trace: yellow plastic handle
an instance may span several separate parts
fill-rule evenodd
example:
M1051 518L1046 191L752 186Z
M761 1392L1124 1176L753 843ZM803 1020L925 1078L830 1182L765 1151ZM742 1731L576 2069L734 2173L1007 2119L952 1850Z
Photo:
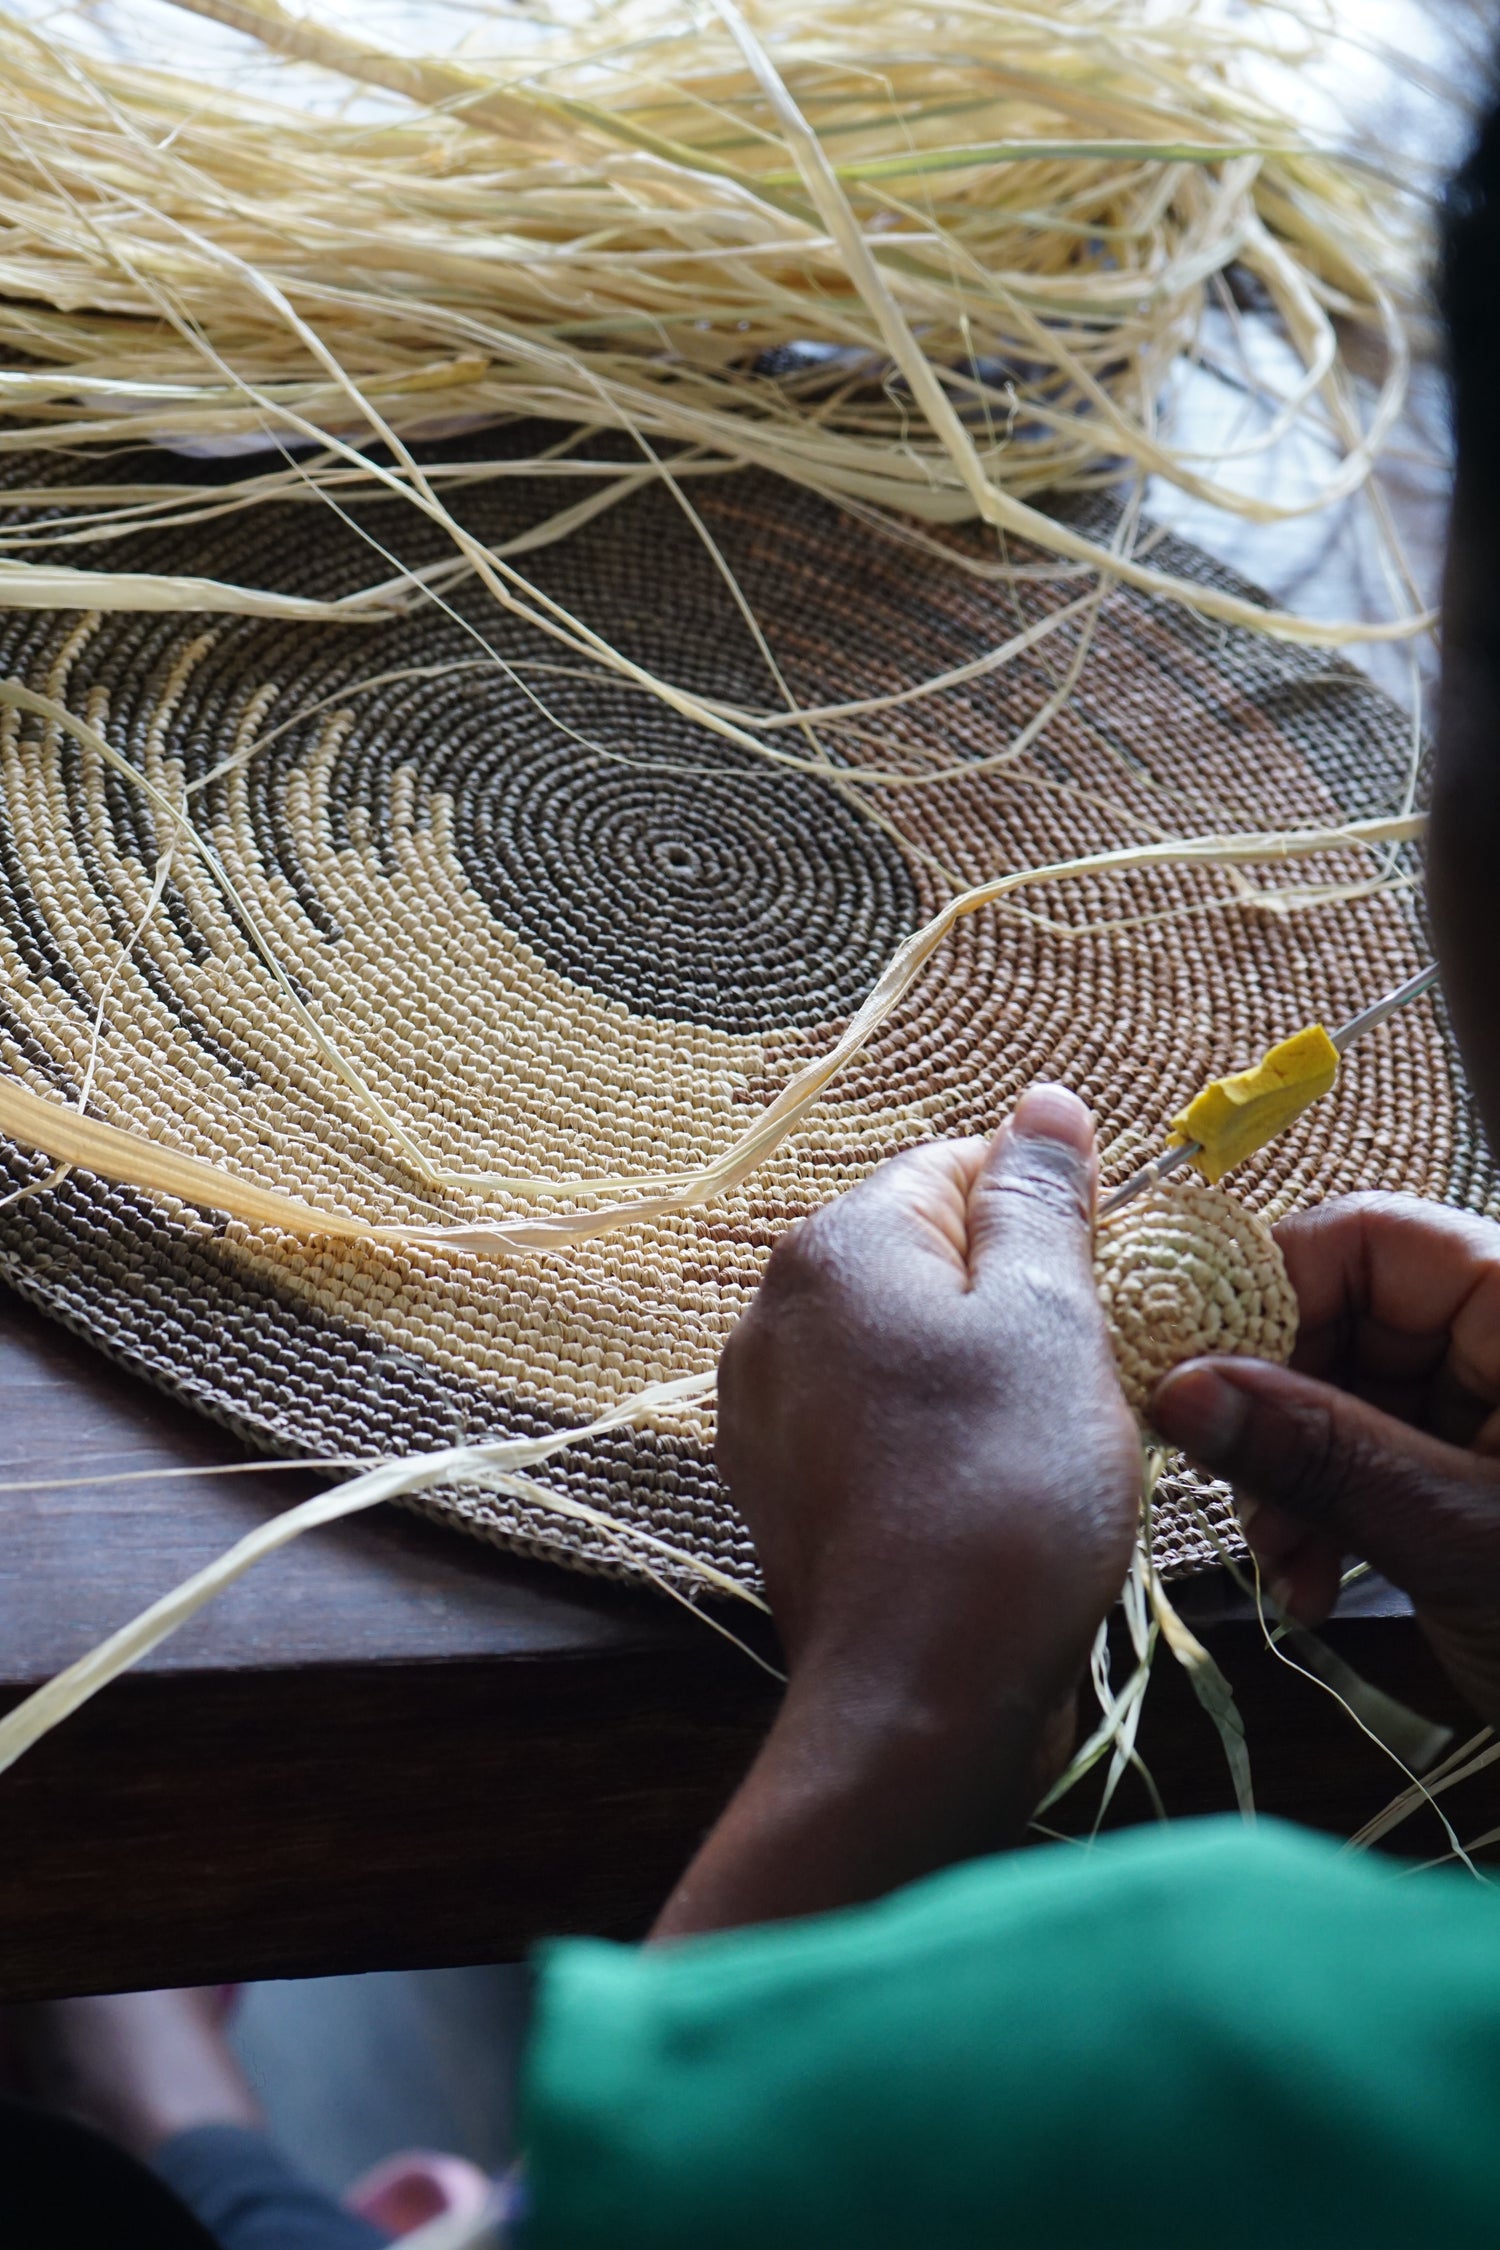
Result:
M1203 1146L1190 1161L1211 1184L1267 1143L1336 1083L1340 1055L1320 1023L1306 1028L1273 1046L1256 1067L1210 1082L1171 1123L1168 1140L1174 1145L1197 1141Z

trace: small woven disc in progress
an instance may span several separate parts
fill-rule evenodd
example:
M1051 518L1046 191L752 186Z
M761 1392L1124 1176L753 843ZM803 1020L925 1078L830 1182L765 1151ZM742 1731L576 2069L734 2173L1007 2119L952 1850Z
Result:
M1138 1199L1100 1231L1096 1251L1096 1274L1125 1396L1143 1422L1154 1386L1171 1368L1200 1355L1245 1355L1285 1364L1295 1343L1299 1310L1280 1250L1266 1224L1225 1190L1194 1179L1160 1187Z

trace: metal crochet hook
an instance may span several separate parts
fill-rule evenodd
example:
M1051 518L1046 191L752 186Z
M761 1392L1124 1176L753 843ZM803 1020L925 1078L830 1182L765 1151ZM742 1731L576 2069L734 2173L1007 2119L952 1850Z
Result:
M1334 1048L1341 1057L1353 1042L1411 1001L1433 988L1438 978L1438 966L1433 962L1328 1035ZM1105 1219L1202 1152L1203 1142L1192 1140L1175 1144L1138 1170L1107 1195L1099 1205L1098 1216Z

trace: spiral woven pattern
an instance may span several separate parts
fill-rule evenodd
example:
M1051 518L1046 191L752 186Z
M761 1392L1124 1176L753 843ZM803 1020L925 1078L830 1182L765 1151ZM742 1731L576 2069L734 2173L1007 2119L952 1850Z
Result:
M1198 1355L1238 1355L1284 1363L1290 1356L1297 1334L1298 1306L1280 1250L1267 1225L1224 1188L1189 1179L1164 1185L1137 1198L1099 1231L1095 1269L1122 1386L1129 1404L1144 1425L1154 1387L1169 1370Z
M529 730L494 734L491 712L461 685L412 697L409 712L393 715L378 763L365 744L332 783L336 802L377 821L415 724L444 743L428 786L452 793L454 858L477 897L559 977L639 1013L751 1037L762 1025L823 1025L851 1013L919 912L918 890L896 846L829 791L795 773L772 771L732 745L722 745L707 771L689 725L637 695L593 681L587 698L550 691L549 705L565 723L613 746L607 757L560 732L540 751Z
M180 850L153 894L166 839L147 799L61 731L9 709L0 714L0 1067L94 1114L312 1202L398 1225L572 1206L569 1181L692 1170L711 1159L834 1037L897 944L962 884L1166 832L1322 822L1399 803L1410 745L1406 719L1354 671L1120 592L1110 597L1061 713L1017 747L1079 649L1080 616L1027 656L810 744L794 730L775 739L829 773L776 767L571 657L468 584L405 620L329 626L172 615L0 616L0 669L87 717L136 769L189 811L316 1018L424 1156L450 1176L540 1176L564 1185L542 1204L426 1178L309 1040L220 885ZM783 1227L915 1140L990 1129L1037 1076L1068 1082L1099 1111L1106 1181L1127 1172L1199 1085L1315 1017L1335 1022L1418 966L1424 943L1408 900L1393 891L1291 915L1246 909L1222 870L1166 867L1030 893L959 923L901 1006L764 1165L720 1200L550 1254L487 1261L432 1247L293 1237L115 1187L0 1144L0 1188L38 1190L0 1210L0 1270L20 1291L165 1387L272 1449L374 1456L584 1423L650 1382L711 1367ZM749 473L703 482L694 501L804 707L899 691L974 661L1080 592L1047 572L1002 587L958 565L994 560L980 541L952 537L955 559L878 536L814 499ZM651 488L526 558L537 584L626 655L698 695L774 712L782 693L720 573L669 492ZM1354 1051L1337 1090L1235 1179L1251 1209L1379 1184L1486 1206L1492 1182L1431 1004L1420 1004ZM439 531L389 501L355 503L355 524L292 502L111 543L94 559L332 597L369 581L368 537L416 568L448 559ZM751 1545L714 1473L709 1410L569 1448L540 1473L557 1490L751 1581ZM634 1568L618 1539L518 1500L459 1489L424 1504L501 1543L598 1570ZM556 493L518 476L462 489L464 520L497 548L552 512ZM1197 1506L1230 1533L1223 1498L1168 1483L1158 1531L1168 1572L1210 1557ZM860 803L841 775L864 761L931 769L1003 761ZM1265 880L1337 879L1367 866L1333 858ZM1164 569L1220 574L1170 539L1152 549ZM7 458L5 476L36 484L56 468Z

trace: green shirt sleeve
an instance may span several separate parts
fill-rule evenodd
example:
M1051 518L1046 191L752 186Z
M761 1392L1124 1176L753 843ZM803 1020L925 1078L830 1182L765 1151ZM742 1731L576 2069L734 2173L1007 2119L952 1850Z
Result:
M1303 2250L1433 2250L1500 2242L1500 1897L1468 1875L1407 1875L1283 1826L1212 1821L1137 1832L1087 1850L1059 1846L960 1867L864 1909L643 1952L593 1942L558 1944L545 1952L523 2104L531 2205L526 2250L946 2250L947 2245L1046 2245L1048 2250Z

